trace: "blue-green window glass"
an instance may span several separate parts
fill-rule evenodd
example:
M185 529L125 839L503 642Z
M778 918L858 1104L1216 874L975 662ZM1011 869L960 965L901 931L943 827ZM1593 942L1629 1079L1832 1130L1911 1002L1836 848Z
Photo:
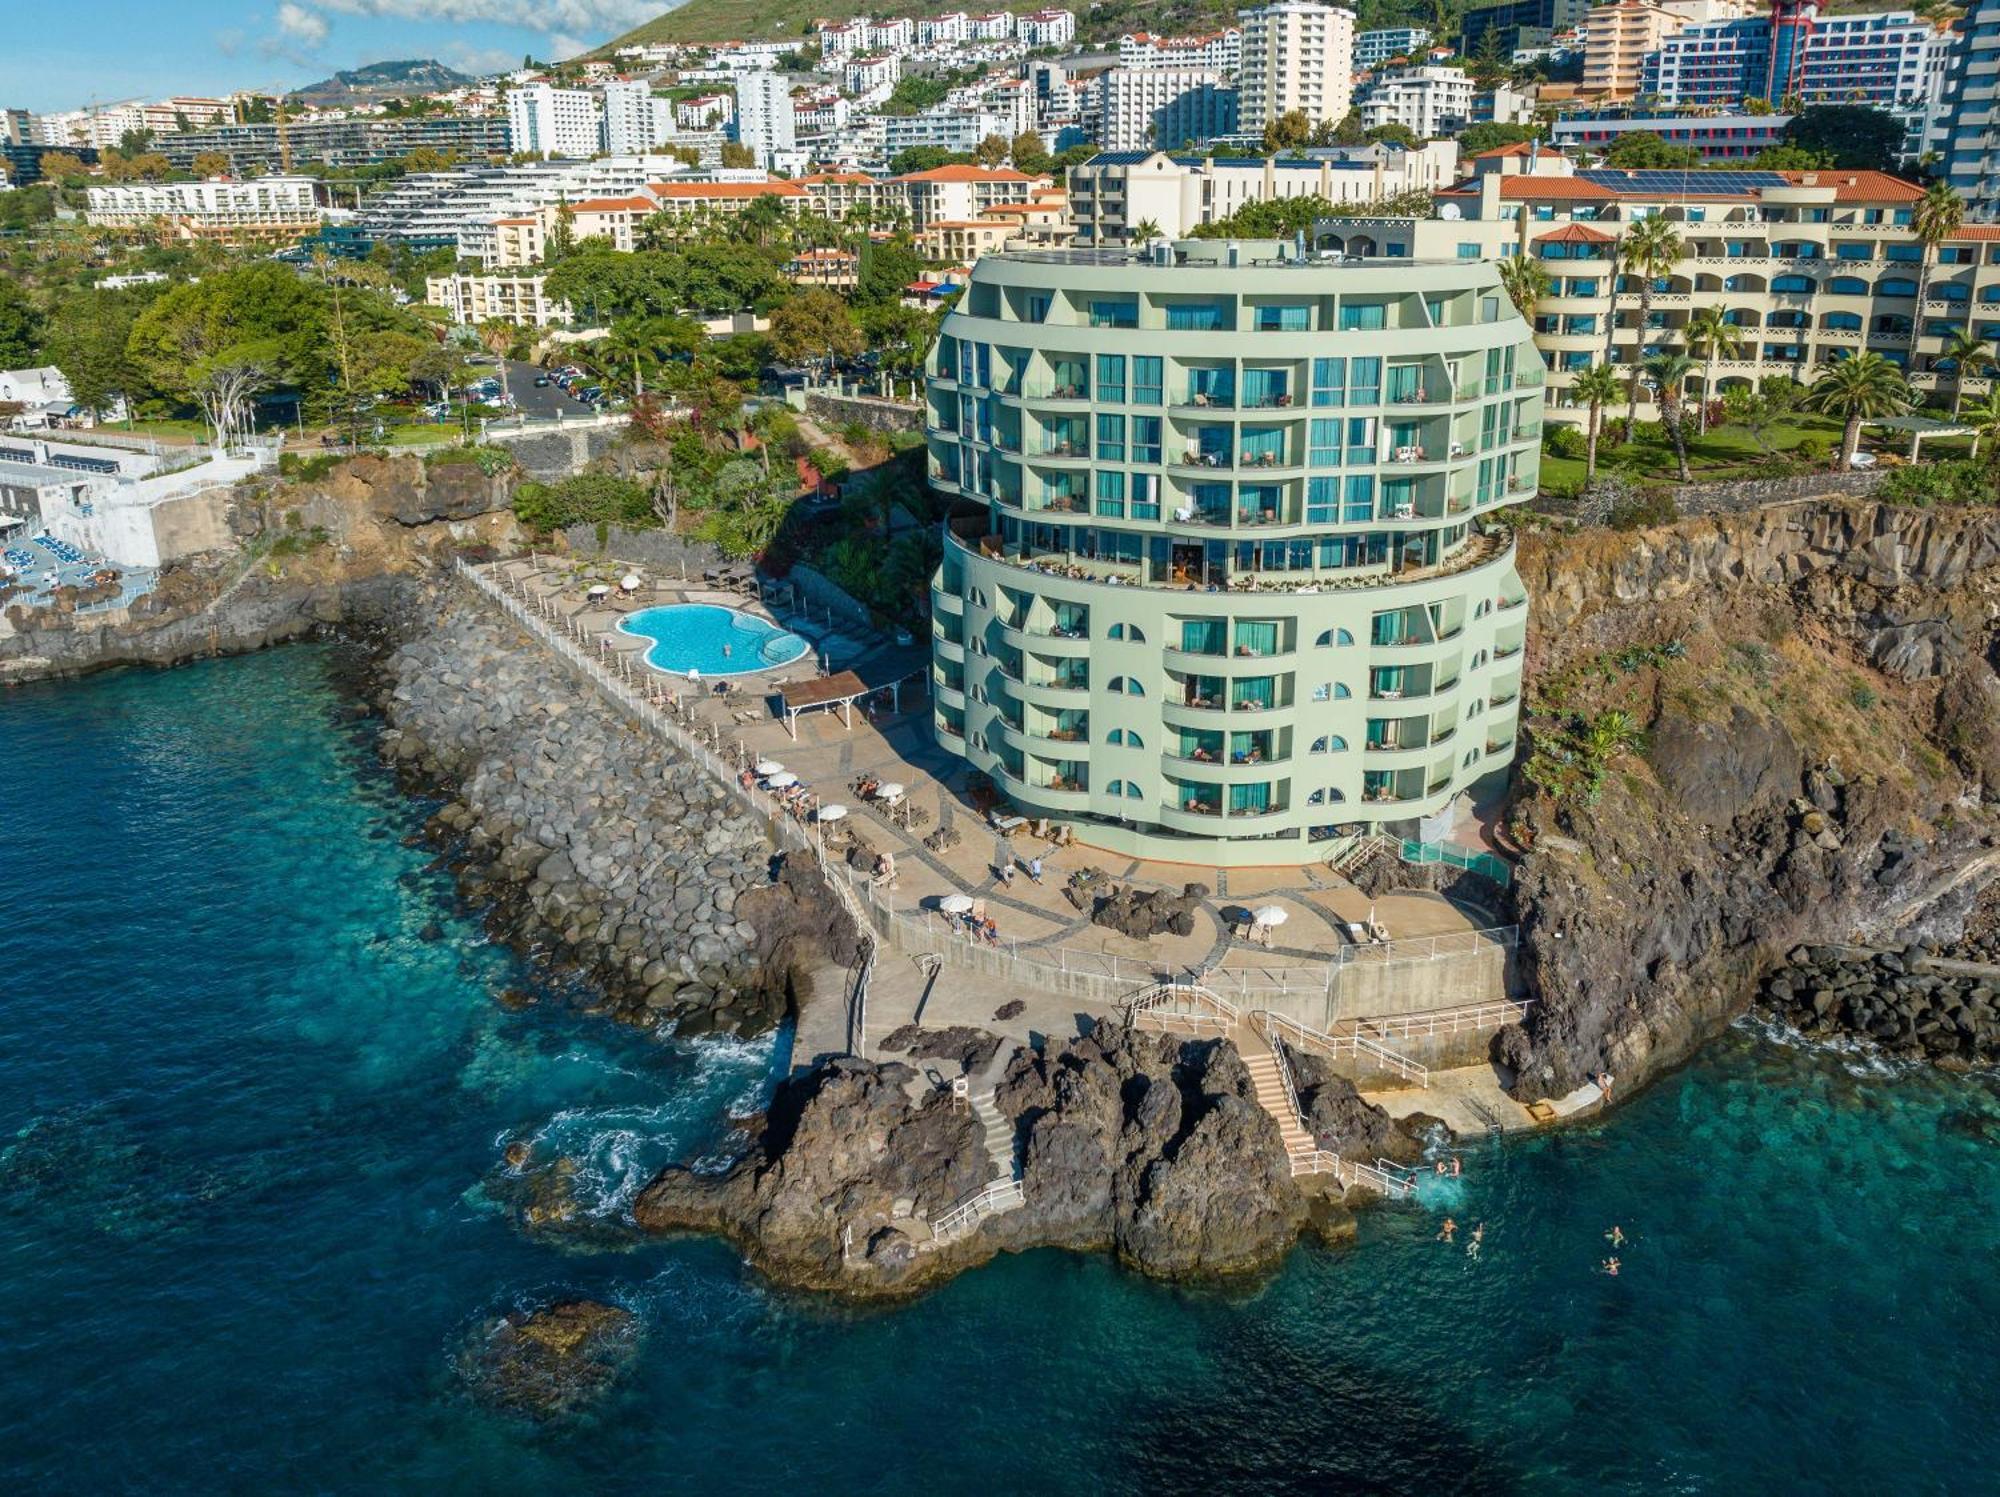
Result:
M1423 366L1416 364L1400 364L1390 366L1388 373L1387 397L1391 402L1405 402L1423 398L1426 392Z
M1322 407L1342 405L1345 393L1345 360L1341 358L1314 358L1312 366L1312 405Z
M1158 463L1161 458L1162 432L1162 418L1140 416L1131 418L1132 461L1136 463Z
M1095 474L1096 512L1099 516L1122 517L1125 512L1124 485L1124 474L1114 470L1100 470Z
M1220 330L1225 326L1221 306L1209 303L1170 305L1166 310L1166 325L1169 330L1190 331L1207 331Z
M1346 522L1368 521L1374 517L1375 478L1371 475L1362 474L1347 476L1342 518Z
M1026 303L1026 321L1036 323L1045 322L1053 300L1048 294L1029 294Z
M1258 708L1268 709L1275 704L1275 678L1266 676L1240 679L1233 683L1232 706L1253 705Z
M1313 418L1309 424L1308 464L1314 467L1339 466L1341 458L1340 418Z
M1218 655L1224 653L1226 623L1220 619L1192 619L1182 621L1180 650L1187 653Z
M1137 303L1128 299L1097 299L1090 302L1090 322L1093 327L1133 328L1137 326Z
M1308 524L1331 524L1337 521L1339 477L1312 477L1308 481L1306 519Z
M1188 384L1190 403L1223 406L1232 406L1234 402L1234 370L1227 368L1194 368L1189 371Z
M1287 371L1270 369L1248 369L1243 374L1244 405L1251 408L1270 407L1290 404L1289 377Z
M1349 403L1357 405L1371 405L1379 402L1382 360L1378 357L1357 357L1349 360Z
M1281 518L1281 490L1275 485L1246 485L1242 487L1239 497L1239 510L1244 523L1274 523Z
M1280 462L1284 455L1284 429L1277 427L1244 427L1241 432L1239 449L1243 463L1271 465Z
M1123 461L1125 452L1125 418L1119 415L1099 413L1096 420L1097 458L1108 461Z
M1109 403L1123 403L1125 399L1125 359L1123 355L1099 354L1097 358L1098 401Z
M1354 417L1347 420L1347 461L1349 465L1362 465L1371 464L1376 460L1375 443L1376 417Z
M1386 328L1386 306L1379 303L1367 304L1342 303L1339 315L1339 326L1341 330L1380 330Z
M1140 520L1157 520L1159 516L1158 488L1159 480L1157 475L1140 473L1129 475L1130 517Z
M1207 483L1195 485L1192 492L1194 514L1199 518L1212 523L1228 524L1230 489L1228 484Z
M1255 309L1255 329L1262 331L1306 331L1310 329L1310 309L1304 305L1292 306L1263 306Z
M1158 405L1162 403L1163 391L1163 358L1159 356L1135 355L1132 361L1132 373L1133 383L1132 399L1135 404Z
M1254 656L1276 655L1278 646L1278 624L1274 621L1239 621L1235 626L1235 646L1238 653Z
M1481 246L1477 243L1459 242L1456 247L1457 258L1462 259L1475 260L1481 257Z
M1269 783L1246 785L1233 785L1229 787L1229 808L1231 813L1256 814L1268 811L1272 807Z

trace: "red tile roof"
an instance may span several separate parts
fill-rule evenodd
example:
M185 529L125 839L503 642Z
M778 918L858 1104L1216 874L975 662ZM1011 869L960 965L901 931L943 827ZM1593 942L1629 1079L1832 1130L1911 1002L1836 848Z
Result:
M1790 171L1781 173L1797 187L1835 187L1835 202L1902 202L1915 201L1923 197L1923 189L1887 173L1876 171L1819 170L1807 172Z
M1502 177L1499 194L1503 200L1615 200L1621 195L1610 188L1588 180L1572 177L1535 174L1519 174Z
M1614 235L1579 224L1570 224L1560 229L1536 237L1533 243L1616 243Z
M573 213L595 213L628 212L650 213L657 207L656 202L650 198L633 196L622 198L608 198L587 200L569 205Z
M1029 182L1037 179L1010 168L989 169L969 164L954 164L896 177L890 180L902 182Z
M660 199L734 199L745 200L768 196L787 197L805 196L803 189L790 180L758 183L683 183L663 182L649 184L649 190Z

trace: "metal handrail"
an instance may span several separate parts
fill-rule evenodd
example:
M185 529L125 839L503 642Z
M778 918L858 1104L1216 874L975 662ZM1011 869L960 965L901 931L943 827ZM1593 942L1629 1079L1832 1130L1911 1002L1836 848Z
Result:
M993 1181L964 1197L931 1224L930 1247L944 1246L970 1233L985 1217L1021 1206L1025 1200L1024 1186L1019 1179L1006 1178Z
M1265 1023L1267 1036L1272 1029L1297 1037L1302 1046L1316 1048L1333 1057L1368 1054L1385 1063L1405 1080L1415 1079L1420 1087L1428 1087L1428 1068L1417 1062L1358 1032L1336 1035L1315 1029L1290 1016L1264 1010L1259 1013ZM1273 1038L1274 1052L1278 1046Z

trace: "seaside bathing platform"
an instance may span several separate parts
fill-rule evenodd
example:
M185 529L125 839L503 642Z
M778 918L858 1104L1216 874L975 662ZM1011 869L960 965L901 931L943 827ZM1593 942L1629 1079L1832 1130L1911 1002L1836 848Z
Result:
M795 1063L849 1051L875 1057L878 1040L906 1022L979 1027L1013 1041L1070 1036L1164 983L1197 984L1247 1013L1272 1014L1312 1034L1349 1039L1350 1072L1369 1097L1445 1118L1464 1131L1533 1125L1525 1110L1506 1096L1484 1055L1493 1029L1523 1012L1514 991L1513 932L1491 911L1422 890L1371 898L1328 867L1225 869L1131 858L1089 847L1084 825L1064 844L1056 827L1023 822L1000 829L973 804L967 764L932 741L926 653L841 625L802 605L786 586L743 578L661 576L657 569L534 555L461 571L653 728L693 750L771 820L780 841L812 853L852 915L877 938L868 973L843 994L817 993L800 1014ZM646 665L647 641L617 629L632 611L679 603L717 603L755 613L810 640L815 649L789 666L732 676L725 692ZM1180 894L1187 883L1206 885L1188 934L1136 938L1091 922L1093 900L1113 887ZM775 762L797 781L795 810L780 804L751 766ZM947 900L993 922L991 938L940 907ZM902 787L893 800L856 794L859 781ZM1281 909L1281 923L1253 924L1251 910ZM829 711L787 712L787 702L826 705ZM850 672L859 689L821 685ZM893 879L877 875L879 855L893 859ZM1389 940L1356 939L1372 922Z

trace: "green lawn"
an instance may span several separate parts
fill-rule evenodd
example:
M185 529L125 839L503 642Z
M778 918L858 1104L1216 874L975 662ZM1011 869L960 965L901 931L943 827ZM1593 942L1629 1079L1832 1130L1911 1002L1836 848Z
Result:
M1841 435L1841 423L1831 418L1802 413L1764 430L1762 446L1750 432L1735 426L1719 426L1688 442L1688 462L1694 481L1719 481L1768 475L1774 455L1789 460L1803 439L1812 434L1823 438L1830 450L1837 450ZM1674 451L1664 438L1642 438L1633 444L1600 443L1599 472L1618 472L1638 481L1678 482ZM1585 461L1542 455L1540 467L1541 488L1553 493L1573 493L1583 485Z

